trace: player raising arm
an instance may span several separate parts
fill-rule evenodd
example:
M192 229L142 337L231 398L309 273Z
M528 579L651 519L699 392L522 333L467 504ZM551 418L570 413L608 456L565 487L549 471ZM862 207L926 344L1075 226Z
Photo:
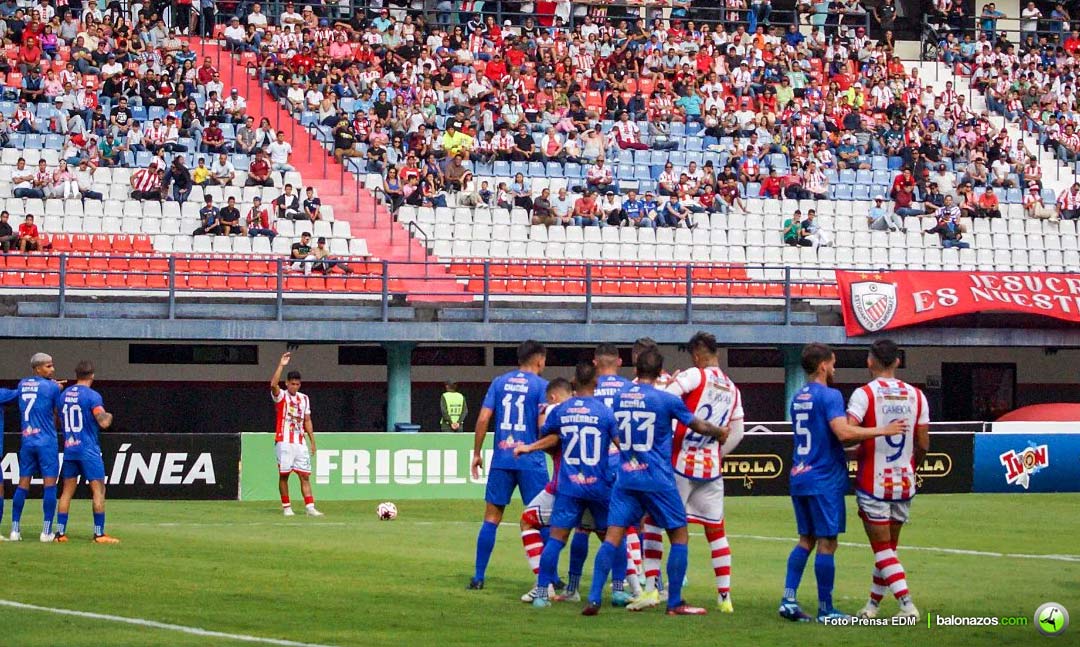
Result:
M75 368L76 384L64 390L61 395L61 417L64 434L64 459L61 473L63 485L58 507L55 542L68 542L66 531L71 501L76 491L80 475L90 485L92 500L94 544L117 544L120 540L105 533L105 470L99 442L100 431L110 428L114 417L104 409L102 397L92 386L95 377L94 368L91 362L83 360Z
M476 423L471 471L472 477L477 480L484 465L482 451L489 424L494 423L494 449L492 463L487 471L484 520L477 537L474 575L466 588L472 590L483 589L487 565L494 547L499 523L515 489L519 490L523 503L527 504L547 486L548 478L546 459L540 454L529 454L518 458L513 454L516 446L533 442L538 439L538 419L548 383L540 376L546 365L546 349L538 341L526 340L517 349L518 368L496 378L487 391Z
M557 579L556 569L560 552L565 545L571 530L580 526L585 512L591 513L596 531L606 531L611 482L606 449L611 445L616 426L612 411L594 396L597 373L595 365L581 362L575 369L575 395L549 411L541 432L543 437L536 442L516 447L513 452L516 456L560 446L556 496L552 511L550 534L541 555L539 576L532 603L534 607L549 607L549 588Z
M582 614L590 616L599 614L603 590L615 557L620 550L626 527L637 524L646 512L655 524L667 530L672 546L667 565L669 593L667 613L671 615L702 615L706 610L688 605L682 600L681 591L686 571L688 537L685 508L676 486L671 458L673 420L682 423L698 434L726 439L728 430L694 417L679 398L653 386L663 370L663 357L658 351L652 349L641 352L636 361L638 383L622 391L614 401L614 417L617 422L621 464L609 507L609 523L604 542L596 556L588 603Z
M35 353L30 360L34 375L20 381L18 388L22 439L19 452L19 483L13 497L12 523L10 537L12 541L21 541L21 516L32 478L41 477L44 483L43 504L43 527L39 540L44 543L52 542L55 537L51 531L57 501L56 484L59 473L56 415L59 405L61 389L59 384L53 380L55 369L52 357L44 353Z
M311 457L316 451L310 404L310 400L306 394L300 393L302 375L297 371L288 371L284 390L280 388L281 375L291 359L291 353L287 352L282 355L270 382L272 398L276 409L275 441L279 476L279 490L284 516L294 516L289 495L289 475L295 472L299 478L307 516L324 516L316 509L310 481L311 467Z
M793 425L795 442L790 479L790 487L799 539L788 558L784 594L779 607L781 618L805 623L811 619L798 605L796 594L810 551L817 549L814 568L818 589L818 622L849 617L833 608L832 594L835 571L834 557L838 535L845 531L845 496L848 486L848 473L843 444L885 436L894 436L905 431L904 423L896 420L887 426L870 429L861 428L848 423L841 392L828 386L835 373L835 355L828 345L813 342L803 348L801 361L808 383L797 392L790 403L790 414Z
M873 379L866 385L855 391L849 400L847 412L849 422L866 428L888 421L902 421L908 430L901 435L868 439L859 444L857 452L856 498L859 510L874 556L874 567L869 600L858 616L868 618L878 617L880 603L886 591L891 591L900 604L899 616L919 618L919 612L913 603L907 586L905 570L895 554L902 525L907 522L916 487L916 469L925 456L930 444L928 402L921 390L896 378L896 372L900 362L900 351L891 340L879 340L872 345L866 362Z

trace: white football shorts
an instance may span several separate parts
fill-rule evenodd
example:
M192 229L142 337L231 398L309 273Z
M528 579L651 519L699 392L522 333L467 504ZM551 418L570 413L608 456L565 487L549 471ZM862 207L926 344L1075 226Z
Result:
M724 521L724 493L723 478L718 478L710 481L694 480L677 473L675 478L678 489L685 506L688 521L705 525L715 525Z
M888 524L892 522L907 523L910 515L911 500L893 501L879 500L860 491L856 491L856 497L860 518L872 524Z
M279 474L288 474L292 472L307 475L311 474L311 461L309 449L304 445L300 444L280 442L276 444L276 452Z

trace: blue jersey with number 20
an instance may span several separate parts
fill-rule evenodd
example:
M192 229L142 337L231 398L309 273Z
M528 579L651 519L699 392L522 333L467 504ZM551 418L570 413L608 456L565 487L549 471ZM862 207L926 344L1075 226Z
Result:
M576 397L565 401L548 412L541 435L556 434L560 436L561 458L557 484L558 494L572 497L606 502L609 498L612 474L609 468L608 449L611 445L616 426L612 411L596 397Z
M617 484L621 488L629 490L650 491L660 491L676 488L671 457L673 427L672 419L687 425L695 418L679 397L655 388L650 384L635 384L620 392L614 402L614 416L618 425L616 438L619 444L621 461Z
M846 493L849 479L843 445L830 428L830 422L837 418L847 419L844 399L839 391L816 382L811 382L798 391L790 404L790 412L794 433L795 444L790 479L790 495L801 495Z
M18 386L21 429L22 433L22 447L58 447L55 422L55 411L59 408L60 386L52 380L35 376L21 380Z
M491 424L494 432L494 452L490 468L517 470L547 470L546 460L543 452L534 452L515 458L513 454L514 447L535 442L539 436L538 422L540 407L544 403L547 381L533 373L519 370L515 370L496 378L489 387L482 405L493 412Z

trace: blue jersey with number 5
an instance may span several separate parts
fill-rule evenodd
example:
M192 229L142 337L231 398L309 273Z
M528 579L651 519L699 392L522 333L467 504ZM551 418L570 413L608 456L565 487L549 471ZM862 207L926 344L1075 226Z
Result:
M614 402L614 416L618 425L616 437L620 447L621 463L617 483L622 489L645 491L660 491L676 488L671 456L673 428L672 419L687 426L693 419L693 415L679 397L654 388L651 384L635 384L620 392Z
M494 434L494 451L490 468L514 470L547 470L546 460L542 452L534 452L515 458L513 454L514 447L534 442L539 438L538 421L540 409L545 400L547 381L533 373L519 370L515 370L498 377L491 383L483 402L483 408L493 411L491 424Z
M795 445L790 476L790 495L802 495L846 493L849 479L843 445L830 428L830 422L837 417L846 420L846 410L844 400L839 391L816 382L811 382L798 391L790 405L790 413L794 432Z
M617 427L612 412L600 399L593 397L576 397L565 401L548 412L541 435L559 434L561 458L556 490L559 494L577 498L601 501L609 500L613 474L609 468L608 451Z
M89 386L75 385L64 390L61 396L61 418L64 430L64 459L82 460L86 458L101 456L99 441L100 428L95 417L96 412L104 410L102 397Z
M59 407L60 386L52 380L35 376L21 380L18 386L21 429L23 447L58 447L54 413Z

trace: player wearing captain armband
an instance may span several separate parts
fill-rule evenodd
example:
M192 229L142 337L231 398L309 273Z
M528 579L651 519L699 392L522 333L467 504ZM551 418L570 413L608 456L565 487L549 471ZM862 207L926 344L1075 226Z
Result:
M891 592L901 606L898 616L919 618L919 612L913 603L907 584L905 571L896 554L900 530L907 521L916 488L916 470L929 448L929 415L926 397L921 390L896 378L901 352L891 340L879 340L870 347L867 364L873 380L853 393L849 400L847 411L849 422L862 427L871 427L886 422L901 421L907 430L904 434L868 439L859 443L857 451L856 497L861 517L874 555L874 567L869 601L857 615L867 618L876 618L885 592Z

